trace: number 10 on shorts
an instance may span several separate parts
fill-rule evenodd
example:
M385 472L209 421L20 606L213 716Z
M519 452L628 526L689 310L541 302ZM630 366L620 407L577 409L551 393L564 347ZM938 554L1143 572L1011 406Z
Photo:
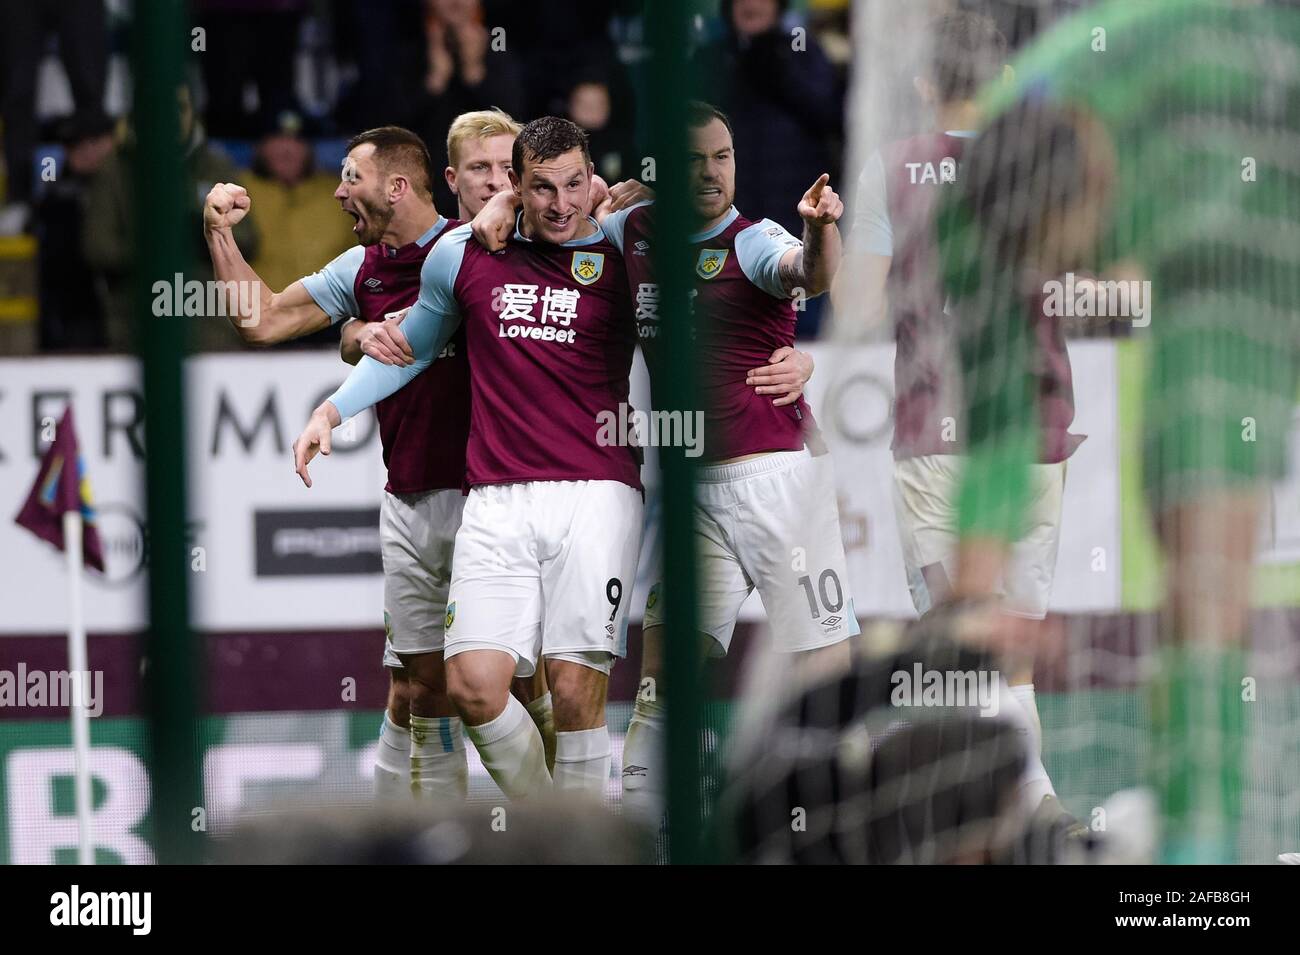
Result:
M821 572L815 592L810 575L802 576L796 581L804 588L812 619L820 619L822 607L829 613L837 613L843 606L843 589L835 570L829 568Z

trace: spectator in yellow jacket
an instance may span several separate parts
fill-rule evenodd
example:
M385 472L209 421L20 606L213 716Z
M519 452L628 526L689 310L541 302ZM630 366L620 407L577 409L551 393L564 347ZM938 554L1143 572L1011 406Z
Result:
M292 114L284 114L275 129L263 138L257 146L251 175L244 184L258 213L258 252L251 265L271 288L285 288L303 275L316 271L321 262L329 261L355 243L351 218L343 213L333 195L338 179L338 170L316 171L311 143L302 137L300 120Z

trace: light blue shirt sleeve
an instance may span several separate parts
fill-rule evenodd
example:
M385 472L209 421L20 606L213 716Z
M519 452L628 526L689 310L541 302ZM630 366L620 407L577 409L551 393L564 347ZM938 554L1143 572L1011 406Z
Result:
M359 314L355 296L355 282L359 269L364 261L365 247L358 245L343 252L318 271L302 278L302 284L316 303L329 317L332 324Z
M600 225L608 240L618 248L620 253L624 253L624 233L627 221L633 211L640 208L651 205L653 200L645 200L606 216Z
M421 270L420 290L417 301L400 326L415 356L414 364L406 366L387 365L365 355L341 386L327 400L334 404L342 419L346 420L399 390L431 365L462 321L454 296L454 285L463 259L465 243L473 236L468 223L443 236L426 258Z
M852 230L848 240L849 250L885 256L893 256L892 224L889 217L883 161L880 153L876 150L869 158L859 179L856 196Z
M736 235L734 244L738 262L743 272L753 284L777 298L788 298L779 277L779 262L788 250L802 248L802 242L787 231L784 227L770 219L764 219L748 227Z

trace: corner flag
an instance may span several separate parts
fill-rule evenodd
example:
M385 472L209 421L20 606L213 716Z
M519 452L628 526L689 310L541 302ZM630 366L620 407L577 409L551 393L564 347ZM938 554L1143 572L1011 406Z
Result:
M44 456L34 485L22 509L16 517L16 523L62 550L66 550L62 514L76 510L82 517L82 549L84 565L103 572L104 566L102 545L95 522L89 483L79 453L72 408L69 404L57 428L55 438Z

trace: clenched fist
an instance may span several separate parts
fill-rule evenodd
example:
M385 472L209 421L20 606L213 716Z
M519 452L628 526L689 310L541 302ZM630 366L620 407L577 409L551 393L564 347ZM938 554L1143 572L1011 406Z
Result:
M243 219L251 207L251 199L244 187L231 183L216 183L207 195L204 205L203 214L204 228L208 231L231 229Z

